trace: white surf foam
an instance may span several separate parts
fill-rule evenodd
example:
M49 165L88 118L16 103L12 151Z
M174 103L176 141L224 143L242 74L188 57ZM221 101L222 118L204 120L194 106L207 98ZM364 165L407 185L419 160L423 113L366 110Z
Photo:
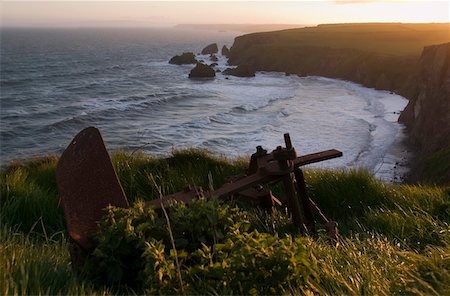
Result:
M194 104L197 114L191 110L184 110L190 119L181 124L177 120L170 127L176 129L179 136L174 143L173 147L199 147L209 149L216 153L228 155L249 155L259 144L271 150L283 142L283 133L289 132L299 153L310 153L333 148L341 150L345 154L342 158L328 161L315 165L321 167L361 167L376 172L402 127L397 122L399 112L407 103L406 99L388 92L365 88L354 83L319 77L309 77L301 78L294 76L287 77L279 73L258 74L255 78L232 78L227 80L219 74L216 80L206 83L190 83L189 87L199 92L215 94L204 106ZM384 174L378 176L384 179L390 179Z

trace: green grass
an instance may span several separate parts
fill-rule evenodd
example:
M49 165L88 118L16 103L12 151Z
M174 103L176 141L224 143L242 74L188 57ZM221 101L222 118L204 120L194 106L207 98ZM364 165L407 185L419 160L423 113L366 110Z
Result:
M295 47L306 46L340 48L350 48L384 55L405 56L419 56L425 46L435 44L445 43L450 41L449 31L450 27L449 23L422 24L394 23L362 23L360 24L339 24L319 25L314 27L310 27L269 32L248 34L244 36L266 36L267 39L261 39L261 44L273 42L280 46L293 46Z
M423 180L426 182L440 184L446 184L444 183L450 184L450 147L440 150L428 156L425 162L423 173Z
M343 294L347 295L374 294L390 295L396 294L441 295L450 294L450 187L398 185L386 185L374 179L365 171L318 171L306 170L305 176L310 194L324 212L339 223L342 239L336 247L328 243L321 229L317 238L307 237L300 240L307 250L308 264L315 267L317 276L300 285L284 285L284 294ZM71 269L68 251L68 240L61 209L58 205L58 196L54 177L57 159L50 157L35 160L22 164L11 164L0 173L0 243L0 293L18 295L45 294L143 294L145 290L120 286L104 287L77 276ZM120 180L130 201L155 199L160 195L152 180L154 178L165 194L180 190L188 183L209 188L209 173L216 188L225 182L227 176L240 173L245 167L246 159L230 160L211 156L206 151L189 150L175 152L167 159L117 153L112 158ZM271 214L247 207L248 218L253 228L268 236L278 235L281 239L287 234L298 235L282 208ZM222 293L212 288L197 292L205 294Z

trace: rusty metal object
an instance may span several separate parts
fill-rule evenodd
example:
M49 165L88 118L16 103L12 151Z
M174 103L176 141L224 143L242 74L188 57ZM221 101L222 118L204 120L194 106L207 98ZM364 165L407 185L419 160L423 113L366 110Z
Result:
M328 235L333 239L336 239L338 234L337 223L329 220L312 200L308 197L306 185L303 174L300 168L303 165L343 156L341 152L336 150L330 150L298 157L295 150L292 145L289 134L284 135L286 147L277 147L273 152L269 153L260 146L256 147L256 152L251 156L250 163L246 175L230 178L228 183L225 184L217 190L206 192L206 196L219 198L225 200L235 197L259 202L262 207L266 209L271 209L274 203L282 203L269 192L262 189L264 184L273 184L281 181L283 184L289 211L292 217L293 222L303 233L315 233L316 228L315 225L314 215L317 215L326 227ZM146 203L147 206L157 208L172 202L187 202L200 195L192 193L189 194L178 193L155 200Z
M75 244L72 248L74 253L79 253L85 250L89 250L94 247L90 238L98 228L97 222L101 219L104 209L109 205L126 208L129 206L125 195L115 172L101 136L98 130L92 126L83 130L73 139L60 158L56 171L56 176L58 188L68 230L71 238Z
M223 186L213 192L205 193L208 196L214 196L221 199L227 199L234 194L238 193L249 188L263 184L267 184L280 181L286 174L294 172L294 168L313 163L342 156L342 152L334 149L298 157L292 161L292 165L288 167L281 167L277 160L269 159L263 167L258 168L256 173L243 177L233 182L224 184ZM162 202L164 205L170 202L175 202L179 201L184 202L190 198L182 198L182 195L174 194L159 199L147 202L147 206L156 206Z
M292 217L293 222L303 233L315 233L315 217L323 222L330 238L336 241L338 234L337 223L328 219L319 208L308 196L304 177L300 167L304 165L342 156L342 152L335 150L329 150L298 157L288 133L284 137L286 147L278 147L270 153L259 146L251 157L248 169L242 175L229 178L228 182L216 190L204 191L198 187L186 187L184 191L173 194L147 202L146 206L157 209L173 202L179 202L188 203L200 196L218 198L224 200L239 198L252 201L269 211L273 209L274 205L281 205L280 200L267 189L268 185L282 182L287 201L288 209ZM71 248L71 254L74 265L79 265L83 263L87 255L93 247L90 237L98 228L97 223L103 215L103 209L109 205L125 208L129 205L112 165L99 131L95 128L91 127L80 132L73 140L64 152L58 164L57 171L57 182L60 195L70 236L73 241Z
M296 187L300 205L304 219L304 227L308 233L314 233L316 229L315 228L314 217L311 203L307 193L306 183L305 182L303 173L300 168L296 168L294 172Z

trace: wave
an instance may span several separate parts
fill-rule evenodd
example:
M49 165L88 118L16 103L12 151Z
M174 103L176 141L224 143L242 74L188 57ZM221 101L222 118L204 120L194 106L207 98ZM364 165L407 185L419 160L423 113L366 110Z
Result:
M117 118L117 119L136 116L146 111L155 112L159 111L155 107L164 108L165 106L174 102L186 100L192 97L188 95L172 95L169 91L169 94L165 93L156 94L152 93L144 95L133 95L125 98L117 99L91 100L91 101L82 103L78 106L81 108L78 115L69 117L47 125L50 127L55 127L71 125L78 125L82 122L87 121L92 122L96 122L110 118Z
M170 65L165 61L147 61L139 56L128 63L124 63L120 54L106 62L102 58L98 63L90 65L73 61L73 68L64 69L53 66L48 73L35 72L30 76L2 79L2 86L6 83L10 96L29 96L20 89L21 83L33 83L37 96L18 103L16 110L26 110L27 113L2 111L2 118L8 121L8 128L0 132L9 156L14 155L17 146L24 147L30 143L27 137L42 144L43 150L56 145L62 147L60 138L43 134L50 131L67 136L88 125L95 125L101 128L110 149L119 148L141 149L151 153L163 153L174 147L196 147L207 148L213 152L240 155L252 152L257 144L271 150L282 143L282 134L289 131L298 151L305 153L334 148L344 151L344 158L323 163L327 166L365 166L371 168L379 157L383 156L398 127L394 117L387 118L387 111L392 115L398 108L389 104L397 99L391 94L364 88L356 84L328 78L287 76L279 73L259 73L252 79L227 78L219 73L215 80L204 82L191 81L186 78L190 66L182 67ZM219 70L229 67L219 54ZM34 123L44 126L31 130L24 129ZM45 108L38 106L43 101L52 104ZM23 127L17 135L18 128L8 129L16 125ZM24 108L28 104L37 108ZM146 57L145 50L141 56Z
M6 87L15 86L19 86L24 84L29 83L34 81L34 79L30 78L4 78L0 79L0 84L2 88Z

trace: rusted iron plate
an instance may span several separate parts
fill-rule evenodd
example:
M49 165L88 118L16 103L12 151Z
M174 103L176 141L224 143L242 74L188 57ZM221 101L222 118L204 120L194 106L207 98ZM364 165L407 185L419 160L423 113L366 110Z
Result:
M110 205L126 208L129 206L126 197L120 184L101 136L99 130L93 127L89 127L81 131L71 142L62 155L58 163L56 174L57 183L67 226L71 238L79 245L86 250L90 249L92 246L90 239L91 235L97 230L97 223L101 218L103 214L103 209Z

